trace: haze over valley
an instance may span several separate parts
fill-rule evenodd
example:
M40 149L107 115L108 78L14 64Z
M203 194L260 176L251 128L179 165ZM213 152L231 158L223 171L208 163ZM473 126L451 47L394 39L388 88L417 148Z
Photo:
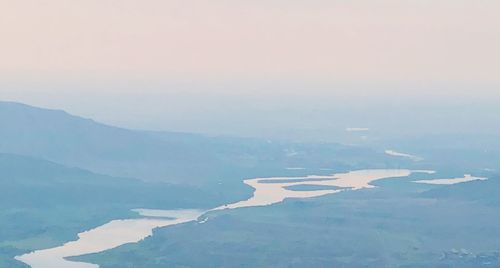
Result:
M0 0L0 268L200 268L249 267L306 268L310 267L457 268L500 267L500 42L500 2L492 0L399 0L347 1L301 0L248 1L234 0L207 1L195 0Z
M115 267L126 263L151 267L170 266L179 261L191 266L205 266L193 259L186 259L181 251L171 251L163 261L151 263L156 254L164 255L169 245L160 241L165 229L191 228L200 237L181 240L185 247L199 249L202 241L216 245L214 255L197 255L211 266L240 265L253 262L252 251L248 248L244 256L231 258L221 254L234 248L225 242L226 237L237 244L276 246L279 263L258 261L264 265L287 265L285 240L267 241L253 233L261 228L265 232L274 225L286 226L283 235L298 228L292 215L303 219L303 229L313 233L327 231L334 244L336 232L346 232L346 221L358 222L360 216L349 216L342 211L353 209L374 211L362 217L364 230L360 235L375 245L381 241L379 236L369 238L370 232L389 232L388 246L398 244L383 250L400 254L399 247L422 247L423 241L436 239L434 232L428 233L427 228L449 228L466 224L467 228L486 228L481 232L495 232L496 227L484 222L495 222L495 210L499 201L495 193L498 180L495 169L485 169L481 157L465 166L452 168L455 158L428 161L428 155L417 158L405 153L362 146L333 143L296 142L170 132L135 131L106 125L56 110L48 110L11 102L0 102L0 116L3 126L0 132L2 200L2 266L23 267L23 263L35 267ZM455 242L441 243L421 252L415 249L404 259L371 259L377 265L391 265L418 262L422 265L465 265L469 262L477 264L477 256L485 255L495 260L495 239L476 248L465 247L476 239L486 239L481 235L473 237L469 234ZM300 250L304 256L297 266L340 264L344 253L338 251L328 259L305 258L312 247ZM458 204L479 217L481 221L464 221L459 214L447 214L446 219L438 215ZM391 208L393 202L400 202L398 209L406 208L413 213L400 220L389 215L381 223L378 215ZM470 259L444 259L436 257L459 247L480 254ZM432 217L444 221L416 226L409 219ZM357 254L377 254L367 245L362 251L350 249ZM274 212L271 225L263 214L266 208ZM398 235L409 236L409 231L417 240L399 240ZM367 263L366 255L348 263ZM217 238L208 232L227 232ZM133 258L128 251L145 256ZM498 167L493 158L489 166ZM395 231L394 226L409 228ZM357 246L353 239L348 245ZM316 241L323 244L324 238ZM421 231L410 231L410 227ZM292 240L294 235L286 234ZM499 153L492 148L491 153Z

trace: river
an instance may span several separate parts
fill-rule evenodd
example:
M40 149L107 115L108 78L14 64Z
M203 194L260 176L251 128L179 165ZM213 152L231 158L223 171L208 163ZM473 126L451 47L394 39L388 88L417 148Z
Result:
M244 180L244 183L254 188L254 194L248 199L207 210L188 209L172 210L160 210L134 209L144 218L119 220L114 220L98 227L78 234L78 240L68 242L61 246L52 248L39 250L16 257L16 259L29 265L33 268L98 268L98 264L70 261L66 257L78 256L101 252L129 243L136 243L151 235L153 229L194 221L207 212L226 209L234 209L246 207L265 206L281 202L288 198L308 198L337 193L343 191L349 191L376 187L369 183L381 179L406 177L413 173L433 173L433 171L419 170L415 171L404 169L377 169L373 170L361 170L324 176L286 177L258 178ZM322 186L326 189L303 191L291 190L289 187L301 185L314 186Z

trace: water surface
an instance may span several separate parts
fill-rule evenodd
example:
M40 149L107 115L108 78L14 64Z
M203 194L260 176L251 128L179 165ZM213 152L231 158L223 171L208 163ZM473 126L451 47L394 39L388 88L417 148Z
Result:
M449 185L467 182L479 180L487 180L487 178L483 177L475 177L469 174L465 174L464 177L460 178L437 179L423 180L413 181L416 183L428 184L439 185Z
M204 211L188 210L165 210L160 213L156 212L152 213L152 210L147 210L145 216L151 217L152 214L160 214L162 218L142 218L136 219L114 220L98 227L78 234L78 239L67 243L58 247L40 250L36 251L16 257L16 259L29 265L33 268L98 268L98 265L88 263L69 261L64 258L68 257L96 253L111 249L129 243L135 243L151 235L154 228L163 227L193 221L201 215Z
M207 211L194 209L168 210L137 209L133 210L145 218L136 219L114 220L96 228L78 234L78 239L54 248L39 250L16 257L16 259L29 265L33 268L98 268L99 266L95 264L71 261L66 260L65 258L101 252L129 243L136 243L151 235L154 228L164 227L194 221L206 212L227 209L233 209L246 207L265 206L281 202L288 198L305 198L316 197L340 192L376 187L369 183L380 179L405 177L415 172L433 173L431 171L421 170L415 171L404 169L376 169L374 170L361 170L324 176L313 175L302 177L278 177L246 179L244 183L254 188L253 195L248 199L230 204L223 205ZM304 185L328 188L327 189L313 190L300 190L296 191L289 188ZM200 223L204 223L209 218L203 218Z

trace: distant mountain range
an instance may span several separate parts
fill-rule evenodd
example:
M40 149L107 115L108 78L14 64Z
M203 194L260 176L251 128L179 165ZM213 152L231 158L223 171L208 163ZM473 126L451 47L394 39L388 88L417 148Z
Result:
M252 189L241 182L245 178L259 176L297 175L320 172L327 173L359 167L387 167L401 164L382 153L366 148L328 143L296 143L229 137L211 137L195 134L168 132L136 131L104 125L94 121L71 115L63 111L43 109L13 102L0 102L0 267L26 267L12 258L17 255L36 249L56 246L73 239L76 234L114 219L136 217L129 209L145 207L162 209L177 208L197 208L214 207L250 196Z
M362 166L363 168L372 167L396 166L401 164L380 152L360 147L329 143L296 143L225 137L211 137L195 134L168 132L136 131L105 125L92 120L71 115L63 111L38 108L18 103L8 102L0 102L0 153L18 154L40 158L63 164L67 166L83 168L99 173L123 177L132 177L150 181L163 181L177 183L200 184L230 180L239 183L242 176L283 174L289 168L306 168L312 170L331 168L339 170Z
M78 258L108 267L171 267L180 263L195 267L242 266L308 266L389 267L476 267L487 259L494 266L499 264L497 231L500 178L498 174L498 149L471 146L442 148L438 139L407 143L419 155L426 155L420 162L397 154L389 155L382 150L332 143L304 143L228 137L212 137L197 134L130 130L106 125L61 111L44 109L11 102L0 102L0 267L27 267L13 257L37 249L54 247L76 238L76 234L113 220L139 217L130 210L136 208L164 209L191 208L209 208L248 198L253 190L241 182L245 178L337 173L344 170L383 168L435 169L438 173L431 175L444 178L467 172L490 179L454 185L424 185L410 182L415 178L380 181L385 185L366 191L350 192L304 200L291 200L275 206L217 212L210 215L206 221L157 230L154 236L137 244L131 244L103 253Z

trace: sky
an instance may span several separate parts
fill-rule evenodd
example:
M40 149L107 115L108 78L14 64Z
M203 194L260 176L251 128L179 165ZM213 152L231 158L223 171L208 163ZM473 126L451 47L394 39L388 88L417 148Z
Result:
M58 108L106 122L129 127L168 130L216 132L214 125L226 128L221 133L239 133L230 127L244 117L256 121L247 127L256 133L268 131L281 120L295 122L286 116L290 114L301 116L317 109L333 113L328 106L341 106L346 103L360 102L362 107L396 106L416 102L446 102L453 106L474 99L476 103L500 101L500 18L500 2L492 0L351 0L274 0L268 1L202 0L0 0L0 99L24 102L45 107ZM255 119L270 114L284 114L265 126ZM329 118L314 114L312 132ZM369 107L357 110L360 115Z

